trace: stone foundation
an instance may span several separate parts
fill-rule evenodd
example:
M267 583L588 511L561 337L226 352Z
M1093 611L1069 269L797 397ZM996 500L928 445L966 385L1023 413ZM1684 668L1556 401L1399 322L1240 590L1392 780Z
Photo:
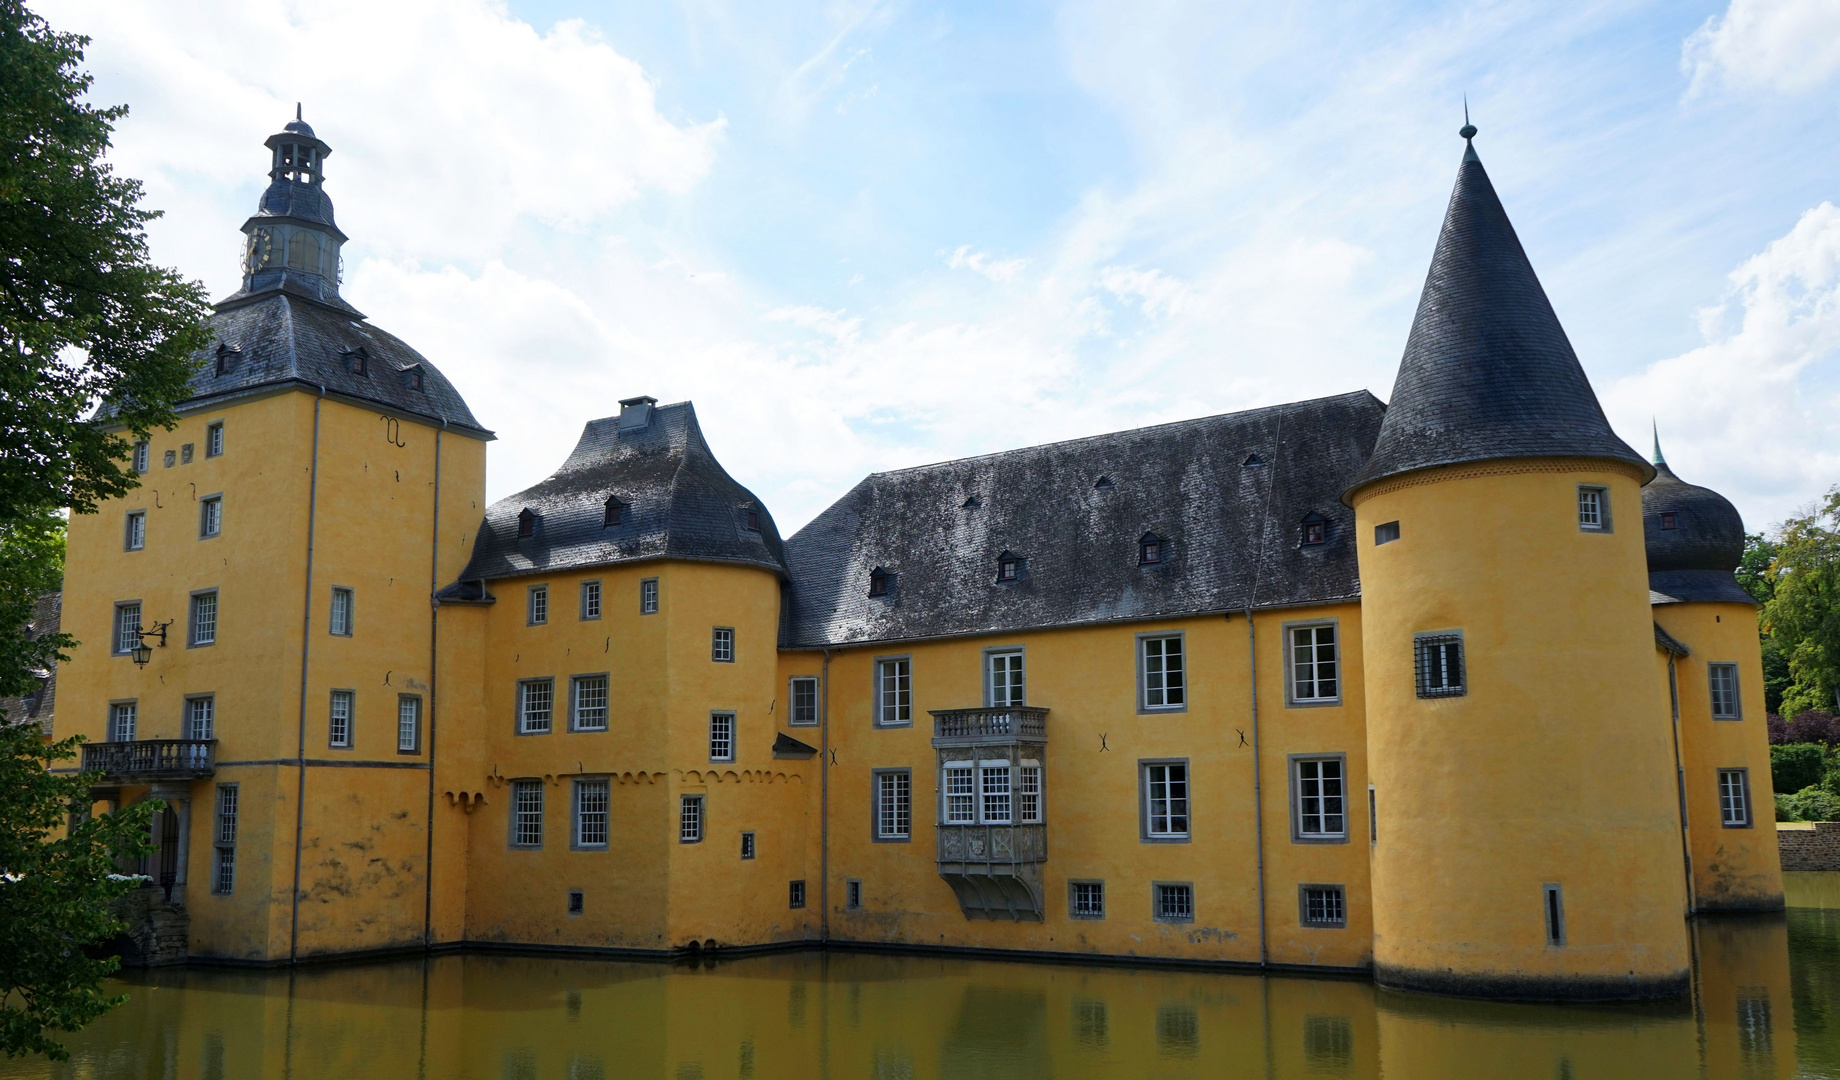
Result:
M155 885L137 889L114 902L112 912L126 924L126 931L110 945L119 954L124 967L148 967L182 963L186 960L189 935L189 915L182 903L166 903L163 890Z
M1810 828L1781 828L1777 833L1783 871L1840 871L1840 822L1817 822Z

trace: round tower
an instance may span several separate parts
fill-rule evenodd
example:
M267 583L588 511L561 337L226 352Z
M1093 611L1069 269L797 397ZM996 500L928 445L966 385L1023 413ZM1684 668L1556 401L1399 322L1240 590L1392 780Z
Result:
M1669 995L1688 987L1686 901L1671 725L1659 679L1639 515L1650 464L1613 433L1472 145L1475 128L1465 124L1466 149L1387 412L1371 457L1344 495L1357 516L1369 754L1376 822L1372 862L1376 976L1385 985L1462 994L1530 998L1609 998Z

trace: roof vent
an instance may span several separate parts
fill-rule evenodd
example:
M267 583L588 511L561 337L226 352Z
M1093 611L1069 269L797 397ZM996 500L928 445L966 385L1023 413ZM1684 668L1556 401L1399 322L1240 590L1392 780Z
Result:
M1242 464L1243 467L1261 467L1266 465L1266 461L1256 452L1249 454Z
M641 430L649 425L656 399L648 395L620 400L621 409L618 426L620 431Z
M981 506L981 500L974 494L966 499L962 505L963 508L974 509Z
M1112 479L1108 476L1102 475L1095 484L1095 489L1111 489L1114 485Z

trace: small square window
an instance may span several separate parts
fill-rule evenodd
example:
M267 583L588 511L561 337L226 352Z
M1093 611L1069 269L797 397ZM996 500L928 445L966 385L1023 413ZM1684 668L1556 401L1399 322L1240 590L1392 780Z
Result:
M217 422L207 426L206 433L205 454L206 458L221 456L224 450L224 426L222 422Z
M537 585L529 587L527 595L527 611L528 625L543 625L547 623L548 605L548 591L546 585Z
M1345 889L1338 885L1304 885L1299 887L1300 915L1300 924L1309 927L1342 928L1346 926Z
M579 916L583 914L585 906L583 890L571 890L568 892L567 913L571 916Z
M1376 525L1374 543L1378 546L1399 540L1401 536L1400 522L1396 521Z
M519 538L528 538L533 537L537 522L537 515L527 507L519 511L517 519L517 534Z
M1302 524L1300 542L1302 546L1311 546L1320 545L1326 542L1327 534L1327 521L1319 515L1312 513L1304 519Z
M846 884L846 910L862 910L862 883L860 879L847 879Z
M755 833L750 831L743 831L741 835L741 844L740 859L745 860L752 860L756 858Z
M759 511L755 508L748 508L745 513L745 522L747 530L758 532L761 528Z
M1663 530L1673 530L1677 529L1677 514L1672 512L1667 512L1660 515L1660 528Z
M1738 667L1733 663L1708 663L1708 671L1711 711L1713 719L1726 720L1737 720L1741 717L1740 706Z
M1104 903L1104 884L1099 881L1070 881L1069 916L1076 919L1103 919L1105 914Z
M1425 698L1461 696L1467 693L1463 657L1463 640L1461 634L1425 634L1415 638L1417 697Z
M221 535L222 517L222 496L212 496L200 500L200 538L213 538Z
M1192 883L1156 883L1154 887L1154 917L1157 921L1172 922L1191 922L1194 918L1194 900Z
M712 661L725 663L734 662L734 629L725 627L717 627L712 629Z
M146 511L137 511L126 514L124 544L124 550L131 551L143 550L145 546L146 526Z
M1155 565L1164 562L1166 542L1163 538L1152 532L1146 532L1139 540L1139 558L1140 565Z
M686 795L681 797L680 808L680 843L698 843L703 839L704 807L704 797L699 795Z
M1580 485L1577 489L1578 517L1579 528L1584 531L1607 532L1611 530L1610 509L1608 495L1608 489L1600 486Z
M790 680L790 709L788 722L792 726L815 726L818 722L818 679L811 677L795 677Z
M806 882L802 880L789 881L789 909L803 909L806 905Z
M580 593L580 620L595 620L601 618L601 582L597 580L582 582Z
M1021 560L1011 558L999 560L997 578L1001 582L1005 582L1017 580L1020 574Z
M655 578L641 580L640 587L640 614L656 614L659 609L659 581Z
M541 780L519 780L513 782L512 817L512 845L516 847L536 848L541 846L543 835L544 786Z

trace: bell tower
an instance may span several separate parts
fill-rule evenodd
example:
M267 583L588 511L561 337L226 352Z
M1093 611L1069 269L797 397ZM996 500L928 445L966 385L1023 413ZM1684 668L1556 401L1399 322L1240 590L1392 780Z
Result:
M261 197L257 212L241 228L246 235L241 296L281 289L338 306L346 306L339 296L342 245L348 238L335 224L333 204L324 190L324 163L332 148L315 136L312 128L301 119L298 105L297 118L265 141L271 153L270 184Z

